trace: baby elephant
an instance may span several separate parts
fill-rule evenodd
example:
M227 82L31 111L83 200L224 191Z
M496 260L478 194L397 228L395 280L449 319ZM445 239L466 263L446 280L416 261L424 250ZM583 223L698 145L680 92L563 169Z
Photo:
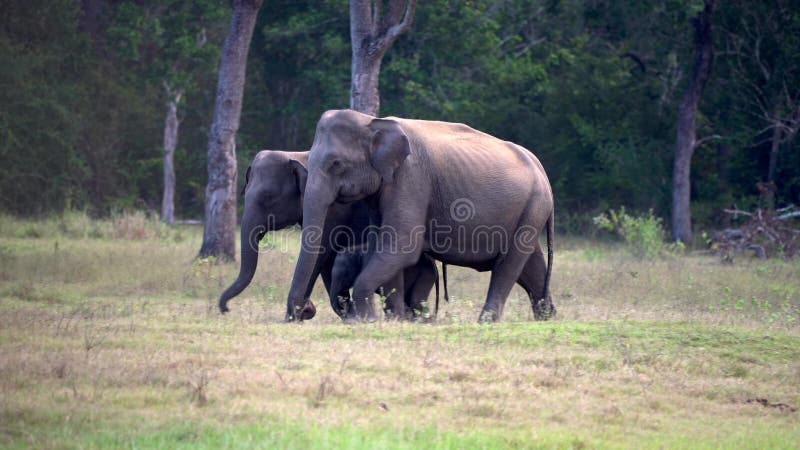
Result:
M422 254L417 264L403 270L402 282L405 312L393 311L390 305L398 303L387 300L393 295L398 295L388 286L384 286L384 292L376 292L387 297L385 312L389 317L404 318L410 320L424 315L426 302L432 287L436 287L436 296L434 313L433 318L438 313L439 301L439 274L434 260L426 254ZM331 274L332 279L330 292L331 304L340 303L340 298L349 298L349 291L354 285L357 277L374 253L370 251L367 244L352 246L336 255ZM447 293L445 291L445 299L449 301ZM446 288L446 271L445 273L445 290Z

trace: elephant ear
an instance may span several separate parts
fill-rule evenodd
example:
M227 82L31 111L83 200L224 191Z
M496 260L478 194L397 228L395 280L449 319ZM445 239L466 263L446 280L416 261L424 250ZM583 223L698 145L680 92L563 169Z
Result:
M290 166L296 182L297 187L301 194L304 194L305 189L307 181L308 171L307 169L300 161L292 159L290 162Z
M242 188L240 195L244 196L246 191L246 188L249 182L249 178L251 171L251 166L248 166L245 176L245 182Z
M381 176L384 182L389 183L393 182L395 172L410 154L410 147L408 137L402 129L397 121L386 119L375 119L370 122L368 127L373 132L370 151L371 155L371 163Z

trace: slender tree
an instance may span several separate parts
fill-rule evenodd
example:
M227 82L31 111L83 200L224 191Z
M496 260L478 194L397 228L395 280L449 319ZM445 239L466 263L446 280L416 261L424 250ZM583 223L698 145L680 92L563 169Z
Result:
M264 0L235 0L228 34L223 47L219 70L219 77L212 123L209 137L207 161L208 182L205 193L205 213L203 243L199 253L200 257L214 256L222 259L231 260L235 259L236 198L237 169L236 158L236 136L240 123L246 68L247 57L258 13Z
M165 81L164 85L167 95L167 113L165 118L163 144L164 148L164 162L163 166L164 176L164 187L162 201L162 212L161 216L162 220L170 224L174 222L174 209L175 186L176 182L174 164L174 153L177 146L178 138L178 132L180 123L177 112L180 101L184 91L181 89L173 90Z
M193 102L191 106L197 108L199 92L204 84L201 80L206 77L219 59L219 47L208 42L208 33L218 37L225 27L219 23L228 11L213 0L200 0L189 3L178 0L121 1L115 10L115 16L109 31L110 42L117 56L127 64L129 83L142 83L144 87L163 87L166 110L163 133L163 173L164 179L161 203L161 219L168 223L173 223L175 214L176 186L174 155L178 144L180 123L179 110L189 100ZM99 8L97 0L82 0L84 8L89 8L85 14L91 14Z
M677 131L673 169L672 200L672 231L673 239L687 243L692 242L692 231L690 201L691 188L690 183L691 161L694 150L702 140L698 141L696 137L696 125L698 108L706 83L710 76L713 58L712 20L715 0L705 0L703 10L692 20L695 30L695 56L689 83L683 96L679 109L677 123Z
M350 29L352 50L351 81L351 95L350 108L377 117L380 108L379 87L379 77L382 58L395 40L411 27L416 6L416 0L389 0L385 5L387 10L382 13L383 0L350 0Z

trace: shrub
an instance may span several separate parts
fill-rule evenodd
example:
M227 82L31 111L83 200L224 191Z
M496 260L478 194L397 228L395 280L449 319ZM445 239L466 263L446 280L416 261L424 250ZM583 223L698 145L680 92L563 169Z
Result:
M593 221L596 227L610 232L620 236L624 241L626 249L637 258L646 259L652 259L672 248L664 242L666 234L662 224L662 219L654 216L651 209L646 215L633 216L629 215L622 206L618 211L611 210L608 214L604 213L595 217Z
M97 238L106 236L108 234L107 230L103 230L101 221L92 219L85 211L65 211L57 220L57 231L65 237L75 239L83 239L91 237Z
M142 211L124 211L124 212L113 215L111 220L113 225L113 237L117 239L134 240L142 240L157 237L161 234L160 225L156 219L150 217Z

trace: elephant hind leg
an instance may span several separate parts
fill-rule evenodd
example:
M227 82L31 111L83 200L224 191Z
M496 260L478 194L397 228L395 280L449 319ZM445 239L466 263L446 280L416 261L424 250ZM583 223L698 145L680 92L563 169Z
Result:
M403 320L406 318L406 311L404 298L406 297L404 275L403 271L400 271L383 284L379 290L385 301L384 310L386 317L390 319Z
M478 320L480 322L495 322L501 318L505 302L514 284L518 279L530 255L530 253L516 249L512 249L501 259L496 264L492 271L489 288L486 301Z
M549 292L545 292L546 276L547 269L544 256L541 248L538 244L535 250L526 263L518 280L518 284L526 290L531 304L535 320L548 320L556 315L556 309L553 304Z
M438 271L432 259L426 255L422 255L416 265L405 269L404 274L406 286L406 297L405 302L411 313L411 319L422 313L424 309L431 291L436 283L438 278Z

